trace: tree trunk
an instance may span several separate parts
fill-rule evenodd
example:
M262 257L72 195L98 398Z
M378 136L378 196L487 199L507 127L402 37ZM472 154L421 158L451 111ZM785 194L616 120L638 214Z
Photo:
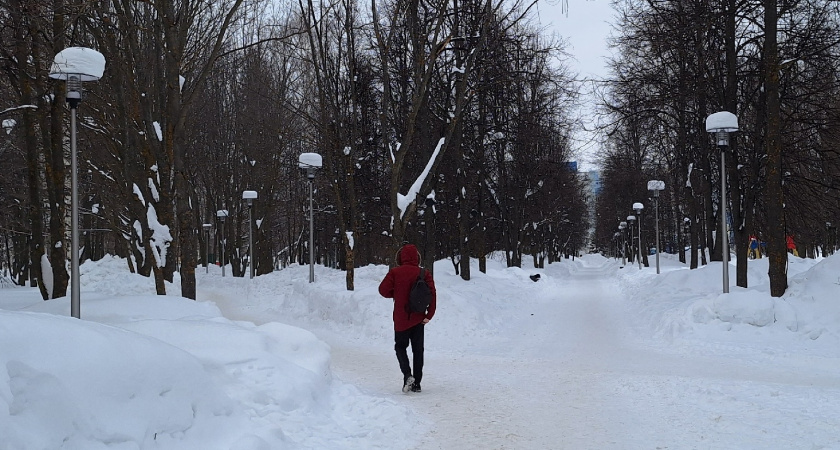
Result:
M34 111L30 108L25 108L22 113L24 137L24 143L26 151L29 210L28 215L30 223L31 237L29 243L29 266L30 280L35 282L39 288L43 299L48 300L50 295L43 283L41 271L41 259L44 254L43 226L41 210L42 199L40 189L41 183L38 145L35 132L37 122ZM16 69L20 85L20 95L19 100L21 105L32 105L34 97L33 92L32 77L29 72L30 56L36 53L27 45L34 37L37 33L27 30L23 24L28 24L28 20L21 14L27 9L18 1L13 1L10 10L13 24L18 24L14 27L15 37L15 54L17 61Z
M63 133L62 128L63 123L64 83L56 83L53 90L54 100L49 109L49 120L50 126L42 128L45 156L45 180L49 200L50 216L49 226L51 247L49 257L51 264L53 282L51 298L66 297L69 280L69 276L66 266L68 246L65 239L67 235L65 219L66 215L65 196L66 177ZM64 49L64 0L54 0L53 31L53 52L57 53ZM38 101L43 106L48 102Z
M764 71L767 112L766 146L767 152L766 198L768 238L767 251L769 260L769 274L771 297L781 297L787 289L787 276L786 272L787 256L785 245L784 204L782 185L782 163L781 122L779 80L779 70L777 32L778 23L777 0L764 0L765 9L764 14L765 35L764 56Z

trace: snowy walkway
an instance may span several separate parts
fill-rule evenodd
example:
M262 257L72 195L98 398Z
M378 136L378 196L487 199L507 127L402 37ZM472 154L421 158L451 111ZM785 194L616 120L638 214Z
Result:
M797 368L798 361L741 358L727 352L717 355L713 346L686 351L652 338L619 289L614 263L601 259L601 264L587 268L585 261L565 262L547 267L540 282L510 289L473 287L478 306L491 294L505 295L489 313L502 315L488 320L490 331L474 333L470 326L459 333L447 319L447 293L442 294L437 317L426 328L426 363L422 394L403 394L389 331L381 336L357 335L341 324L331 332L328 319L322 327L309 328L332 347L332 369L335 376L370 395L386 397L413 410L424 421L417 428L423 435L413 449L550 449L757 448L801 448L803 439L815 432L823 435L837 425L837 406L840 402L839 378L834 374ZM229 317L262 322L288 318L281 308L270 312L258 307L255 311L219 304ZM370 284L358 296L374 294L375 283L362 279L356 285ZM469 302L470 287L456 294ZM470 319L459 309L457 319Z

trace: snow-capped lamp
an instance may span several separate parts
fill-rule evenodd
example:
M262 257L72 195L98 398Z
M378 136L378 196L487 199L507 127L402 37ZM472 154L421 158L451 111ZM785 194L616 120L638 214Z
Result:
M222 277L226 276L225 275L225 260L224 255L225 239L224 228L225 220L228 216L228 210L218 210L216 214L218 219L220 223L219 227L220 239L220 263L222 271Z
M644 208L643 204L636 201L633 205L633 209L635 212L638 219L637 234L638 250L638 254L637 254L639 269L642 270L642 265L641 234L641 223L642 225L641 217L641 213Z
M66 100L71 109L76 109L81 101L82 97L82 82L97 81L103 76L105 65L105 57L97 51L89 48L79 47L69 47L56 54L48 77L55 79L65 80L67 84Z
M249 214L249 248L248 261L250 268L250 279L253 279L255 274L255 268L253 262L253 225L252 208L254 200L258 198L258 192L251 190L243 191L242 198L247 202Z
M739 131L738 121L736 116L732 112L723 111L710 114L706 120L706 131L710 133L714 133L717 145L720 150L721 157L720 168L721 191L720 205L721 211L720 218L721 222L722 246L722 259L723 293L729 293L729 279L728 272L729 250L728 234L726 220L727 213L726 194L727 191L726 186L727 181L725 166L725 153L726 149L729 145L729 133L735 132Z
M656 253L656 268L657 274L660 274L660 257L659 255L660 251L658 207L659 192L665 189L665 185L664 181L656 180L650 180L647 185L648 190L652 192L655 209L655 213Z
M299 157L299 168L306 173L309 183L309 205L310 219L309 242L309 253L310 271L309 282L314 283L314 224L313 201L313 183L315 176L315 172L322 167L322 156L316 153L302 153Z
M210 231L213 225L209 223L203 223L203 229L205 233L205 253L204 262L207 274L209 274L209 245Z
M71 110L71 259L71 316L80 319L79 243L78 183L77 164L76 111L82 99L82 82L99 80L103 74L106 60L102 54L92 49L81 47L69 47L56 54L49 74L50 78L66 81L66 100Z
M626 265L626 235L624 234L624 230L627 229L627 222L621 221L618 226L619 232L623 238L622 247L622 262L621 269Z
M320 154L316 153L302 153L299 157L299 167L302 171L306 173L308 179L314 179L316 170L322 168L322 158Z

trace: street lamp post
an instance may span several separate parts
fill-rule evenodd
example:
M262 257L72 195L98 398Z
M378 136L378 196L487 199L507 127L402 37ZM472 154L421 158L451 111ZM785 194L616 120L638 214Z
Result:
M105 64L104 55L92 49L80 47L69 47L56 54L48 77L55 79L66 80L66 100L71 110L71 134L70 138L71 148L71 317L80 318L79 242L78 181L76 122L77 109L82 99L82 82L99 80L103 75Z
M213 224L208 223L204 223L203 228L205 232L205 263L206 273L209 273L209 246L210 230Z
M629 223L630 243L631 241L630 250L634 258L638 258L638 254L635 250L633 243L634 239L633 228L634 224L636 224L636 216L630 215L627 218L627 222ZM640 242L637 243L640 245ZM631 262L632 264L632 259Z
M309 283L314 282L314 226L313 183L317 169L322 168L322 156L316 153L302 153L299 157L299 168L306 173L309 184L309 211L310 215L309 244L309 254L310 270Z
M618 248L620 244L621 233L619 232L615 232L613 238L613 248L615 252L614 256L617 261L618 258Z
M726 223L726 215L727 211L726 200L726 182L725 159L725 151L729 144L729 133L739 131L737 118L732 112L722 111L709 115L706 120L706 131L710 133L715 133L716 141L721 153L720 175L721 183L720 213L722 240L723 293L729 293L729 281L728 270L729 252L728 233Z
M638 225L637 229L638 237L638 256L639 260L638 261L640 271L642 266L641 229L642 222L641 217L641 213L644 208L643 204L638 202L633 204L633 208L638 218Z
M220 247L219 251L220 255L220 264L222 271L222 277L226 276L225 275L225 254L224 250L225 244L225 239L224 230L225 220L228 215L228 210L217 210L217 216L220 222L220 236L219 243Z
M659 192L664 190L665 184L663 181L655 180L648 181L648 190L653 191L653 199L655 207L655 227L656 239L655 237L656 245L656 273L660 275L660 244L658 216L658 206Z
M253 202L258 196L258 192L249 190L243 192L242 198L245 199L248 205L249 217L249 257L250 275L250 279L253 279L255 274L255 268L253 260L253 225L252 210Z
M621 233L622 241L622 269L626 264L626 236L624 231L627 227L627 222L622 221L619 225L619 232Z

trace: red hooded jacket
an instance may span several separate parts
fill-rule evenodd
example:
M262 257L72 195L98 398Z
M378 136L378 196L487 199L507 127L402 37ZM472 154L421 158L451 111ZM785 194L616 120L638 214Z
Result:
M432 275L426 269L424 278L432 293L432 299L425 315L421 313L410 313L408 305L410 291L420 273L419 261L420 255L415 245L408 244L401 248L397 255L398 266L391 269L380 284L379 293L384 297L394 299L393 321L395 331L403 331L423 322L424 319L432 320L436 309L436 291Z

